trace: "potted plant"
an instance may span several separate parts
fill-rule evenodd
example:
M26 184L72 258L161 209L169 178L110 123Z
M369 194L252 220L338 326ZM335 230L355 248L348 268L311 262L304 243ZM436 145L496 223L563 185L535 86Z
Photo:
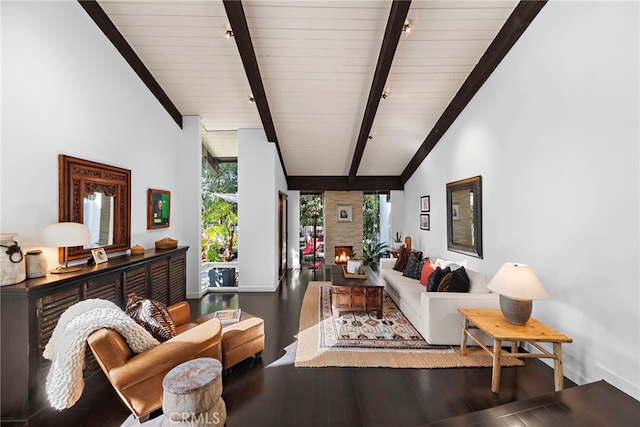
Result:
M368 240L368 239L363 242L364 264L370 264L379 259L384 252L388 249L388 245L386 243L380 242L376 240Z
M396 232L395 236L393 239L392 248L396 250L400 249L402 246L402 235L400 232Z

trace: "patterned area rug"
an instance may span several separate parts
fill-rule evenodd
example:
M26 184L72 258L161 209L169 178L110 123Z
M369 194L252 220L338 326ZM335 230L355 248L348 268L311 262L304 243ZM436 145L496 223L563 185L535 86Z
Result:
M429 345L405 317L392 300L385 294L382 319L376 319L375 314L361 313L345 313L338 318L334 318L331 313L330 290L331 282L310 282L304 297L301 310L295 361L295 367L379 367L402 368L448 368L471 367L492 367L492 357L479 347L471 347L465 356L460 355L458 347ZM502 358L501 366L524 366L524 361L514 358Z
M333 317L331 302L331 285L319 286L321 319L319 335L319 348L327 349L334 348L359 349L364 348L406 350L425 349L453 352L453 348L449 346L432 346L427 343L420 334L404 316L390 297L384 291L382 316L379 320L374 312L350 312L344 313L338 317Z

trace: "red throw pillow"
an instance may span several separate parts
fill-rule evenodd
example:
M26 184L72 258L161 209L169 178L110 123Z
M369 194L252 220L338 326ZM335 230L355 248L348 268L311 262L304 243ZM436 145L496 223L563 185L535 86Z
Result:
M429 276L430 275L435 271L436 265L434 265L430 259L427 259L424 263L421 273L420 277L420 281L421 285L426 286L427 286L427 280Z

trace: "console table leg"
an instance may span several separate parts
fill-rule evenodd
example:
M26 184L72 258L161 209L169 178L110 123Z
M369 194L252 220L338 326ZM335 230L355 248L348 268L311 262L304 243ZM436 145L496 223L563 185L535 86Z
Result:
M563 374L562 355L562 344L553 342L554 362L554 381L555 391L559 391L563 390L564 380Z
M463 320L463 325L461 343L460 349L461 355L466 355L466 354L467 332L469 327L469 321L465 316Z
M493 359L492 380L492 384L491 389L493 393L499 393L500 382L501 366L500 362L501 352L501 340L494 339L493 348Z

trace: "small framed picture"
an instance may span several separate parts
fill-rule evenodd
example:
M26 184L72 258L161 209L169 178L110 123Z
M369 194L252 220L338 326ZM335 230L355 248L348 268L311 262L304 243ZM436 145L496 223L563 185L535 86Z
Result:
M430 210L430 196L428 195L426 196L422 196L420 200L421 206L421 212L429 212Z
M420 228L423 230L430 230L430 215L428 214L421 214L420 217Z
M92 249L91 252L96 265L99 264L104 263L108 261L108 257L107 256L104 248L99 248L95 249Z
M153 189L149 189L147 198L148 206L148 214L147 229L166 228L170 227L170 192L168 191Z
M339 222L351 222L353 221L352 212L352 205L347 205L339 204L337 205L336 206L336 221Z
M460 204L452 204L452 209L451 213L452 219L453 220L455 221L460 220Z

